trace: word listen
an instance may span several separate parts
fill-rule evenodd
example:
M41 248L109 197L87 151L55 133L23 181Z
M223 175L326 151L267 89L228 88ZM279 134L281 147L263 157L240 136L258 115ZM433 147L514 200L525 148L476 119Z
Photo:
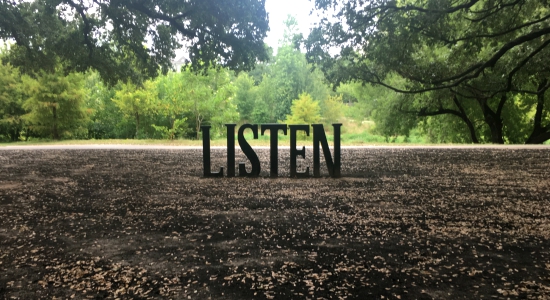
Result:
M261 136L266 130L270 132L270 177L278 177L278 132L282 130L285 136L288 128L290 132L290 177L297 177L301 178L310 176L309 167L303 172L297 172L297 157L300 156L305 159L306 154L305 147L301 149L296 149L296 137L298 131L303 131L308 137L310 132L310 125L265 124L261 124ZM340 177L340 171L341 163L340 159L341 153L340 140L341 124L337 124L332 124L334 133L334 160L331 155L324 129L322 124L312 124L313 130L313 177L320 177L320 152L319 145L322 146L323 152L330 177L336 178ZM243 124L238 131L238 141L241 149L251 163L251 171L247 173L245 163L239 163L238 171L239 176L248 177L258 177L260 173L260 162L258 156L244 137L244 130L251 129L253 133L254 139L258 139L258 124ZM211 172L210 149L210 126L200 126L203 133L203 157L204 177L222 177L224 174L222 166L218 172ZM235 130L236 124L224 124L227 128L227 177L235 177Z

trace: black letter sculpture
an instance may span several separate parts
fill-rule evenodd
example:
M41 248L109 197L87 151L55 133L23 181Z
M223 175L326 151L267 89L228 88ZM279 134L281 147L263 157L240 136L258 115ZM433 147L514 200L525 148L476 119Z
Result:
M330 152L323 125L321 124L312 124L313 128L313 140L314 138L313 147L314 173L314 177L320 177L320 154L319 143L322 143L323 152L329 173L331 177L336 178L341 177L340 170L340 155L341 157L340 148L340 128L342 124L333 124L334 132L334 163L333 161Z
M234 177L235 175L235 134L234 130L236 126L236 124L224 124L227 128L227 177Z
M205 126L201 126L201 130L203 133L203 159L204 177L222 177L223 175L223 167L221 167L219 172L215 173L211 172L210 151L210 138L209 131L211 126L209 125L203 125Z
M278 131L283 129L284 134L287 134L287 124L261 124L261 134L264 135L265 130L270 130L270 177L278 177Z
M309 136L309 132L310 126L308 125L289 125L290 131L290 177L309 177L309 167L306 168L305 172L297 172L297 159L296 161L298 155L302 156L305 160L305 146L303 146L301 150L296 149L296 133L298 130L305 131L306 135Z
M320 153L319 144L321 144L326 163L330 176L334 178L341 177L341 123L333 123L334 137L334 161L331 155L324 129L323 124L312 124L313 128L313 177L321 177L320 168ZM238 141L241 149L251 163L251 171L247 173L245 163L243 162L238 164L238 170L239 176L246 177L258 177L261 170L260 162L258 156L244 137L244 132L247 128L252 130L254 139L258 139L258 124L243 124L238 131ZM290 176L301 178L310 176L310 169L308 166L304 172L297 172L297 157L300 156L305 159L307 149L303 146L300 150L296 148L297 131L304 131L308 137L310 133L310 125L288 125L290 129ZM263 135L266 130L270 131L270 177L274 178L278 177L278 133L281 129L286 136L287 133L287 124L261 124L261 134ZM204 125L200 128L203 133L203 157L204 177L223 177L223 167L221 167L219 172L211 172L210 143L210 125ZM224 124L227 128L227 177L235 177L235 130L236 124Z
M259 159L257 155L249 144L244 137L244 130L248 128L252 129L254 137L254 139L258 139L258 125L244 124L239 128L238 135L238 141L241 149L250 161L252 165L252 169L250 173L246 173L245 163L239 163L239 176L258 177L260 173L261 168L260 167L260 163Z

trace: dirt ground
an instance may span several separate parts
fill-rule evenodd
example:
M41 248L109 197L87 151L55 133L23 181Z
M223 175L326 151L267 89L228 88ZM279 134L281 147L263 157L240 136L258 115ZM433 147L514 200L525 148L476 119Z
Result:
M279 179L269 179L269 149L257 150L262 166L262 178L202 178L202 152L198 149L28 149L0 150L0 299L100 299L104 298L247 299L550 299L550 149L440 148L347 148L342 150L342 178L289 179L289 150L279 150ZM225 149L213 149L212 154L213 167L225 166ZM313 165L309 148L308 159L299 162L300 168ZM237 163L244 160L242 153L238 152ZM322 158L322 171L328 175Z

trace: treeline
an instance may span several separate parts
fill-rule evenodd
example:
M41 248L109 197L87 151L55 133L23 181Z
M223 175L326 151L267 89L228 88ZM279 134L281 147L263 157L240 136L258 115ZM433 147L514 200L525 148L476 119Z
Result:
M67 72L62 60L57 60L57 67L46 68L12 67L25 57L18 46L2 50L0 69L0 142L34 139L199 139L201 125L211 125L212 137L224 136L224 123L274 123L301 124L324 123L329 130L334 122L344 122L343 132L362 131L381 136L387 141L409 141L412 135L418 141L435 143L541 143L548 140L550 98L546 92L550 84L543 80L537 93L505 91L499 97L487 98L480 111L479 103L453 90L432 90L422 93L404 93L411 81L397 74L388 74L385 83L372 84L355 78L341 79L351 74L346 70L354 65L347 61L338 61L330 68L341 73L322 72L320 68L309 63L305 54L296 49L300 38L296 33L296 20L290 16L285 23L286 31L277 53L264 62L259 62L252 71L237 73L221 67L198 68L190 63L179 70L152 77L128 77L126 81L107 80L97 71ZM538 82L525 80L522 84L525 90ZM354 140L368 142L367 137L361 134ZM134 66L138 65L135 57L128 56ZM498 114L487 116L496 106ZM455 106L448 107L449 98ZM499 126L490 126L497 121Z
M223 136L225 123L263 123L286 122L290 124L305 123L329 123L342 121L345 109L341 97L330 88L320 71L312 71L303 53L287 45L280 48L270 62L262 64L252 71L238 74L223 68L210 68L203 72L195 72L189 67L184 66L177 72L171 72L140 83L120 82L111 86L105 84L97 72L73 73L65 74L61 71L48 72L42 71L32 74L20 74L19 70L9 64L0 64L0 141L26 140L30 138L53 139L125 139L129 138L176 139L184 138L199 139L200 125L211 124L213 136Z
M351 127L384 137L387 142L395 141L398 136L404 137L400 141L408 141L410 134L420 136L422 140L433 143L472 143L467 127L452 115L424 116L405 112L402 104L406 96L381 87L354 83L341 84L335 91L321 71L308 64L304 54L287 43L281 47L268 63L259 64L254 70L237 74L224 68L210 68L204 72L195 72L189 67L136 84L129 81L107 86L96 71L65 74L61 71L20 74L19 70L9 64L0 64L0 142L41 139L198 139L200 126L206 124L211 125L213 138L224 136L224 123L273 123L302 124L323 123L328 130L333 122L345 122L344 133ZM517 117L523 115L526 122L514 121L516 141L529 129L528 117L534 115L536 111L525 111ZM534 97L527 95L514 100L519 107L527 107ZM481 142L490 142L490 133L480 136ZM361 127L361 123L366 121L368 126Z
M384 137L387 142L395 141L398 136L404 137L400 141L408 141L410 134L422 137L423 141L434 143L472 143L471 136L459 118L452 115L419 116L417 112L407 112L407 96L381 87L352 82L340 85L335 91L322 72L308 64L304 54L295 48L287 41L268 62L260 64L252 71L237 74L224 68L210 68L204 72L195 72L189 67L136 84L129 81L107 86L96 71L64 74L61 69L51 72L42 71L32 74L20 74L19 70L8 63L0 64L0 142L39 139L198 139L200 126L206 124L211 125L213 138L224 136L224 123L273 123L302 124L323 123L328 130L333 122L345 122L344 133L352 126ZM529 121L536 113L530 104L537 98L529 95L515 97L514 104L524 110L508 116L513 123L507 125L508 142L519 142L528 134L530 127ZM480 142L491 142L490 132L481 131ZM366 121L369 126L359 126Z

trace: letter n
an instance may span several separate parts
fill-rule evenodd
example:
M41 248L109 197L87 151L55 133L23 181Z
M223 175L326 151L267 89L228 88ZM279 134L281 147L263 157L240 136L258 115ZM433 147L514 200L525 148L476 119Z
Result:
M341 160L340 131L342 124L336 123L338 124L332 124L334 129L334 161L332 158L325 133L324 128L322 124L312 124L313 130L313 150L314 172L314 177L320 177L320 153L319 144L322 144L323 152L330 177L337 178L341 177L340 166L341 168Z

